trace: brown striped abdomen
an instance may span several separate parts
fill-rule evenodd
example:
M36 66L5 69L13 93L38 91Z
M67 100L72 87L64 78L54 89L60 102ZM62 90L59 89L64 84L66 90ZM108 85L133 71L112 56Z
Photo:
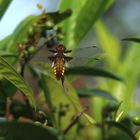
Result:
M58 58L60 57L56 58L53 68L54 68L54 73L58 81L59 80L62 78L63 78L64 74L64 70L65 70L64 66L65 62L64 63L64 58Z

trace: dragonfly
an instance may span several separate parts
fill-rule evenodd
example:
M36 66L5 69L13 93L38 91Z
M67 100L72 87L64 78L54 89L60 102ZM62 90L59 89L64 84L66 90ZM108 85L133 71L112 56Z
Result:
M57 80L61 80L61 82L64 88L64 76L65 68L65 64L71 60L72 58L72 57L65 55L68 53L72 52L72 50L65 50L67 49L63 46L65 45L59 44L56 48L55 50L48 50L53 53L53 55L48 57L50 60L51 62L52 60L52 66L54 70L54 74Z
M54 50L50 49L49 51L53 54L47 58L52 62L52 66L53 68L54 74L57 80L61 80L61 82L64 89L64 78L65 68L70 61L73 61L74 58L75 60L77 56L74 57L67 55L73 51L71 50L67 50L65 46L63 44L59 44ZM90 55L85 53L87 52L84 52L84 56L85 54L87 59L89 56ZM83 59L79 58L81 62L83 61L81 60ZM93 46L92 49L96 47L94 46ZM93 56L93 52L92 50L92 54ZM96 52L97 54L97 51ZM95 57L94 58L95 60Z

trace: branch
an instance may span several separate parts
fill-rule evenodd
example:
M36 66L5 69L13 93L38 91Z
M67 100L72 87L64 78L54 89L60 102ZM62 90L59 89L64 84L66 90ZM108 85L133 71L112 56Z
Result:
M63 134L65 134L76 124L79 119L87 109L87 107L81 112L80 112L75 116L74 117L68 126L63 130Z

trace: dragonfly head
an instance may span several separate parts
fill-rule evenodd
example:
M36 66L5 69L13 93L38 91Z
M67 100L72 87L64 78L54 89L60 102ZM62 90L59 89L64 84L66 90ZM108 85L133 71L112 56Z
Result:
M64 45L61 44L57 46L56 49L57 52L64 52L65 50L65 49Z

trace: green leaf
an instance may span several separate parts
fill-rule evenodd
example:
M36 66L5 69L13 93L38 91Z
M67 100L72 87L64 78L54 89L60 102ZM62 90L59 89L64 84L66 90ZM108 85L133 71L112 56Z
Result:
M15 86L14 87L12 83L5 79L1 79L0 82L0 101L3 101L3 99L6 103L6 98L9 97L10 97L10 98L14 96L17 90L17 88ZM1 78L4 78L2 76L1 74Z
M122 117L124 113L124 111L121 111L116 118L116 122L119 122Z
M78 11L80 10L82 6L87 0L84 0L79 3L77 2L79 1L68 1L62 0L60 5L60 9L59 7L60 11L66 10L64 9L71 8L73 12L74 11L73 15L74 14L79 14L77 13L74 12L80 12ZM77 5L78 4L80 5Z
M61 102L61 101L65 102L65 100L71 103L70 104L73 104L72 106L76 106L75 105L72 103L71 102L76 102L74 101L75 99L76 100L77 108L73 107L75 108L75 111L80 111L80 106L79 101L76 95L75 91L71 85L69 84L71 83L67 83L68 81L66 83L66 80L65 79L66 84L66 88L67 86L68 90L66 94L61 84L61 81L56 80L56 78L55 78L53 73L45 67L44 68L45 64L43 65L34 64L34 66L32 63L31 67L32 65L32 71L34 68L34 73L35 71L37 75L38 74L39 77L43 77L40 75L43 75L45 79L43 79L47 82L43 84L46 84L47 90L45 94L49 94L51 95L45 97L49 97L51 102L52 102L52 103L51 107L54 103L54 105L62 103ZM61 98L56 101L55 97L56 98L57 98L56 93L55 95L56 91L59 95L60 93ZM70 97L69 96L74 99L73 101L71 101ZM63 98L68 98L64 100ZM55 87L57 88L54 88Z
M38 72L37 74L35 70L34 72L34 69L32 69L34 73L35 72L36 74L38 76L40 77L39 80L40 78L39 83L39 87L43 90L46 101L48 103L48 107L53 109L53 105L52 102L48 89L46 82L46 80L43 74L40 74L38 75ZM52 122L53 126L56 126L54 115L51 111L50 114L51 119L50 117L51 120L51 124Z
M79 1L70 1L62 0L60 6L60 11L62 11L68 8L72 9L72 16L62 23L61 24L62 29L63 31L66 35L64 39L64 44L67 45L68 48L72 46L74 46L75 42L74 41L74 35L75 27L77 20L76 20L78 13L79 15L80 10L84 4L84 2L85 4L87 0L82 0L79 4ZM70 40L72 41L69 41Z
M64 40L64 44L67 45L68 48L72 48L76 47L83 38L91 28L95 22L104 12L114 1L115 0L102 1L104 0L100 1L96 0L92 1L88 0L83 0L79 2L80 1L68 1L62 0L60 6L60 10L63 10L67 8L71 8L73 12L72 16L67 20L68 21L63 22L62 27L63 30L66 34L66 36Z
M122 74L126 80L124 80L128 82L125 83L125 87L120 87L122 88L118 87L122 90L121 91L120 93L123 93L123 96L121 98L122 101L124 101L122 105L122 110L124 110L125 116L130 111L135 108L134 103L135 102L131 102L133 98L135 95L135 91L139 80L140 72L140 64L139 66L140 58L140 44L138 43L132 43L130 47L128 47L127 53L123 61L121 67L122 65L121 70ZM120 97L120 94L117 96Z
M123 48L120 43L120 40L119 40L114 36L110 33L109 29L100 21L96 24L97 39L98 37L99 39L99 43L106 55L105 59L107 64L106 66L110 71L114 71L116 73L120 73L120 75L122 75L125 80L125 85L120 83L108 82L102 80L98 81L102 87L102 88L106 89L115 95L115 97L123 101L123 105L121 107L124 112L125 116L133 107L134 103L133 102L131 103L133 97L135 92L134 92L136 87L140 72L140 64L139 66L140 58L140 50L139 43L132 43L130 48L129 46L124 56L122 57Z
M13 53L4 51L5 50L0 50L0 56L3 57L17 57L15 58L19 57Z
M60 106L62 105L67 106L68 104L69 108L64 112L66 113L61 120L61 125L59 125L58 113L55 113L55 120L57 123L58 129L60 126L62 130L66 128L67 126L71 121L72 117L76 115L77 113L81 112L81 106L75 90L69 82L65 80L66 87L68 88L68 92L65 93L60 81L57 81L57 80L47 76L46 79L46 84L48 88L48 93L45 94L49 94L52 105L56 110L60 110ZM77 125L76 125L71 128L71 130L67 133L67 137L71 137L68 139L73 139L76 131Z
M121 40L124 41L129 41L133 42L140 43L140 38L125 38Z
M0 21L1 19L5 13L7 9L11 2L11 0L1 0L0 3Z
M65 75L81 75L96 76L105 77L106 78L110 78L114 80L123 81L121 80L123 79L118 76L114 74L104 70L90 67L84 67L80 66L82 67L77 67L69 68L65 71Z
M116 101L117 101L117 99L113 97L110 93L104 90L98 89L86 89L80 88L76 90L78 95L78 96L83 97L90 97L95 96L100 97L111 100Z
M50 16L48 17L52 19L55 24L56 24L62 21L71 16L72 12L72 10L70 9L68 9L62 12L58 12L60 11L52 13L47 13L47 15Z
M104 1L105 0L100 1L96 0L92 1L93 0L88 0L85 4L80 10L79 15L78 15L76 20L77 20L75 27L75 32L74 37L76 44L79 44L80 42L83 38L88 32L96 21L104 12L109 2L110 4L110 0Z
M17 73L16 70L1 57L0 58L0 75L4 78L6 79L19 89L19 90L23 92L28 99L31 105L35 107L35 103L32 90L30 86L26 84L22 77L21 78L20 74Z
M11 38L11 35L8 36L4 38L5 39L0 40L0 47L1 45L0 50L6 50L7 46L8 43Z
M136 138L132 132L130 131L132 130L128 130L130 129L121 124L117 122L112 121L108 121L105 123L107 123L109 127L115 127L120 129L128 135L132 140L136 140Z
M27 140L36 140L43 139L41 140L45 139L44 140L46 139L57 140L56 133L53 128L45 128L41 126L35 125L31 123L14 122L0 122L0 131L4 134L6 135L7 134L9 138Z
M105 59L107 64L109 64L109 66L107 65L110 69L117 70L118 70L119 66L118 66L120 62L121 51L121 47L122 48L119 40L109 32L109 29L105 26L103 22L102 23L100 19L95 25L95 29L97 37L97 39L99 43L99 45L103 51L105 55Z

